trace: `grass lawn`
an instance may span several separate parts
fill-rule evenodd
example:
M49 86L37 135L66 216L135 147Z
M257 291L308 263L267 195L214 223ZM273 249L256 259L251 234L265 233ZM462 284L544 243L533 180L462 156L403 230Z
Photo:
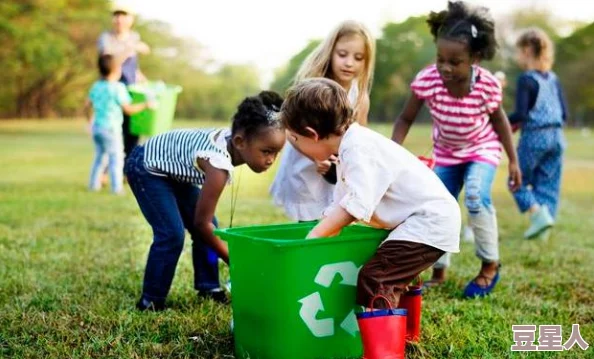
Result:
M0 122L0 352L2 358L233 358L232 336L229 331L230 308L197 298L193 290L189 237L180 262L168 303L173 309L160 313L139 313L133 309L140 292L146 256L151 240L151 232L129 190L124 196L114 197L107 192L89 193L86 188L93 152L91 140L84 130L82 121L22 122ZM560 218L552 236L547 242L523 240L522 234L528 223L527 218L518 214L512 198L505 188L505 163L498 170L493 195L498 214L502 263L502 280L491 297L481 300L462 300L461 289L478 271L480 264L474 255L474 244L463 242L461 254L454 256L446 284L425 294L421 343L408 347L409 358L594 358L594 145L593 138L569 129ZM281 211L272 204L267 192L276 169L262 175L255 175L243 168L234 226L288 222ZM563 325L563 343L568 339L573 323L580 324L582 337L592 346L585 352L577 346L566 352L512 353L512 324ZM417 126L405 144L417 154L426 154L430 151L429 126ZM222 198L217 213L222 226L228 226L231 199L229 187ZM213 125L205 122L178 122L181 127ZM384 134L389 134L390 126L373 126Z

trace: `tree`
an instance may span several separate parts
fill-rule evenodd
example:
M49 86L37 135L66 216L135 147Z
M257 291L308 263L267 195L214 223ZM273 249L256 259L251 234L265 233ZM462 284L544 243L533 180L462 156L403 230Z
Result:
M290 59L286 66L280 69L275 73L275 77L271 85L271 90L275 91L282 94L290 87L297 72L309 54L320 44L321 40L310 40L308 44L298 53Z

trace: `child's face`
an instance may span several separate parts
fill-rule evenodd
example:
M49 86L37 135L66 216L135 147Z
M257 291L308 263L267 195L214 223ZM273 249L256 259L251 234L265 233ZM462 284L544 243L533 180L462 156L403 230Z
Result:
M328 149L326 145L324 140L319 139L316 134L311 137L301 135L291 130L287 130L287 140L301 153L312 160L321 161L327 160L333 154Z
M134 20L133 16L129 14L121 12L117 12L113 14L113 16L112 21L114 30L118 33L129 31L132 27Z
M530 48L526 46L527 47L516 47L516 54L515 52L516 61L518 65L521 69L526 70L532 58L532 52Z
M470 55L468 45L462 42L444 39L438 39L437 44L437 69L444 83L451 84L463 83L470 77L471 67L475 60Z
M282 149L286 140L285 131L277 128L269 128L262 131L253 137L248 139L241 135L237 136L233 139L235 148L238 150L243 160L250 168L253 172L260 173L266 171L272 166L278 154Z
M366 55L365 48L365 44L363 38L359 35L347 35L338 39L333 50L331 62L331 70L332 78L342 85L349 85L353 80L359 76L364 68Z

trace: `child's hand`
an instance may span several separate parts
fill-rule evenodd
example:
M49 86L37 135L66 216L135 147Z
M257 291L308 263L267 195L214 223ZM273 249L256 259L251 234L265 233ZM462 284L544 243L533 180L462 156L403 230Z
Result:
M329 170L332 164L330 160L327 160L323 161L316 161L317 172L322 175L325 175Z
M517 163L518 162L510 162L508 166L509 179L507 180L509 181L508 185L509 189L513 192L517 191L520 187L522 183L522 175L519 167Z
M330 169L333 163L336 163L337 159L337 157L333 155L327 160L323 161L316 161L317 172L322 175L325 175Z
M151 110L156 108L157 106L157 102L154 100L150 100L146 102L146 105L147 109L151 109Z

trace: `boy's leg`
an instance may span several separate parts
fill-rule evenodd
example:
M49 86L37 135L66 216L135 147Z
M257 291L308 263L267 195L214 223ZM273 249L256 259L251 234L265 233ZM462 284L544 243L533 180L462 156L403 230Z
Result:
M407 286L423 271L433 265L445 252L441 250L424 244L399 240L386 240L377 250L375 254L360 270L358 277L356 303L369 308L372 297L376 295L383 295L389 299L393 307L398 306L401 293L405 291ZM374 307L379 309L387 308L385 301L377 301Z
M145 272L142 299L154 303L156 307L162 307L171 287L179 257L182 252L185 234L182 218L176 200L171 181L166 178L153 175L147 172L144 166L144 148L140 147L132 153L126 164L126 171L132 191L136 198L142 213L153 229L153 241L149 253Z
M194 228L194 218L196 205L200 194L199 188L188 185L180 185L176 187L176 195L184 223L185 227L190 233L192 237L192 257L194 269L194 283L195 289L201 293L216 290L220 290L218 261L218 256L203 240L200 235ZM216 228L218 225L216 218L213 218L213 224Z
M101 189L101 177L104 170L104 159L106 152L105 139L102 133L98 132L93 132L93 138L95 150L95 155L92 166L91 171L89 182L89 189L93 191L97 191Z

